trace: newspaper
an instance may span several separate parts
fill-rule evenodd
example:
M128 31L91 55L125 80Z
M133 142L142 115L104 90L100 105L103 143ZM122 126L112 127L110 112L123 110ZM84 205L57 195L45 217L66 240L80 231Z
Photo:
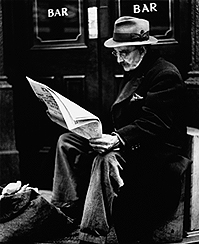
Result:
M47 113L51 120L56 123L65 128L78 134L79 135L88 139L95 138L100 138L102 135L102 126L101 122L98 117L94 115L80 106L63 96L49 87L30 78L26 76L26 77L30 84L34 92L39 99L46 104L47 108Z

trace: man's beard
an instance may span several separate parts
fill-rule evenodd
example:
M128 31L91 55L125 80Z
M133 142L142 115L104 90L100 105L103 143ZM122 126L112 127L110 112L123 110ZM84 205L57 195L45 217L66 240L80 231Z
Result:
M140 64L144 56L145 55L141 55L139 61L137 62L129 63L125 61L124 61L120 63L125 71L128 71L136 69Z

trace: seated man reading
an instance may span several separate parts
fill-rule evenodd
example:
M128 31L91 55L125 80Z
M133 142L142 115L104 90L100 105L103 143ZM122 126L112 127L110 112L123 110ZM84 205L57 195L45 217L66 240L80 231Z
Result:
M181 192L181 177L189 164L189 160L185 154L186 134L186 127L183 110L185 87L178 69L174 65L160 57L157 51L150 49L151 45L157 43L157 39L149 34L149 21L128 16L123 16L116 20L114 26L113 38L108 39L105 43L105 47L113 49L113 54L124 69L124 78L119 87L119 93L111 108L112 120L114 129L108 134L103 134L101 138L89 140L70 132L61 135L57 144L53 185L53 192L52 203L61 208L61 210L73 220L76 225L80 224L80 231L79 238L82 243L105 243L110 227L114 225L119 243L130 243L135 240L140 240L144 237L149 238L154 229L166 221L173 213L178 205Z

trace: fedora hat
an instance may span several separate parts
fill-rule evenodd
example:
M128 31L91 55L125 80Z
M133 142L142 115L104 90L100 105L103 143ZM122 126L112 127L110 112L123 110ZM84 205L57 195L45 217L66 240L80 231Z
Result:
M141 19L129 16L122 16L116 20L114 26L113 37L104 42L105 47L110 48L120 47L122 46L143 45L148 45L157 43L158 40L154 37L149 35L149 21L145 20L146 19Z

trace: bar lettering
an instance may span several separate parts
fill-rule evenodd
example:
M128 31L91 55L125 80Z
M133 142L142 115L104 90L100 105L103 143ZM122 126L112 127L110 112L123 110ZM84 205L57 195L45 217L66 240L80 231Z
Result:
M144 3L142 6L138 4L133 5L133 12L138 14L138 13L142 12L141 13L147 12L147 13L151 12L155 12L153 11L157 12L157 4L153 2L154 3L150 3L147 7L147 4Z
M68 16L68 9L66 8L61 8L61 10L59 9L53 10L55 9L48 9L48 16L49 18L53 17L57 17L58 16L59 17Z

